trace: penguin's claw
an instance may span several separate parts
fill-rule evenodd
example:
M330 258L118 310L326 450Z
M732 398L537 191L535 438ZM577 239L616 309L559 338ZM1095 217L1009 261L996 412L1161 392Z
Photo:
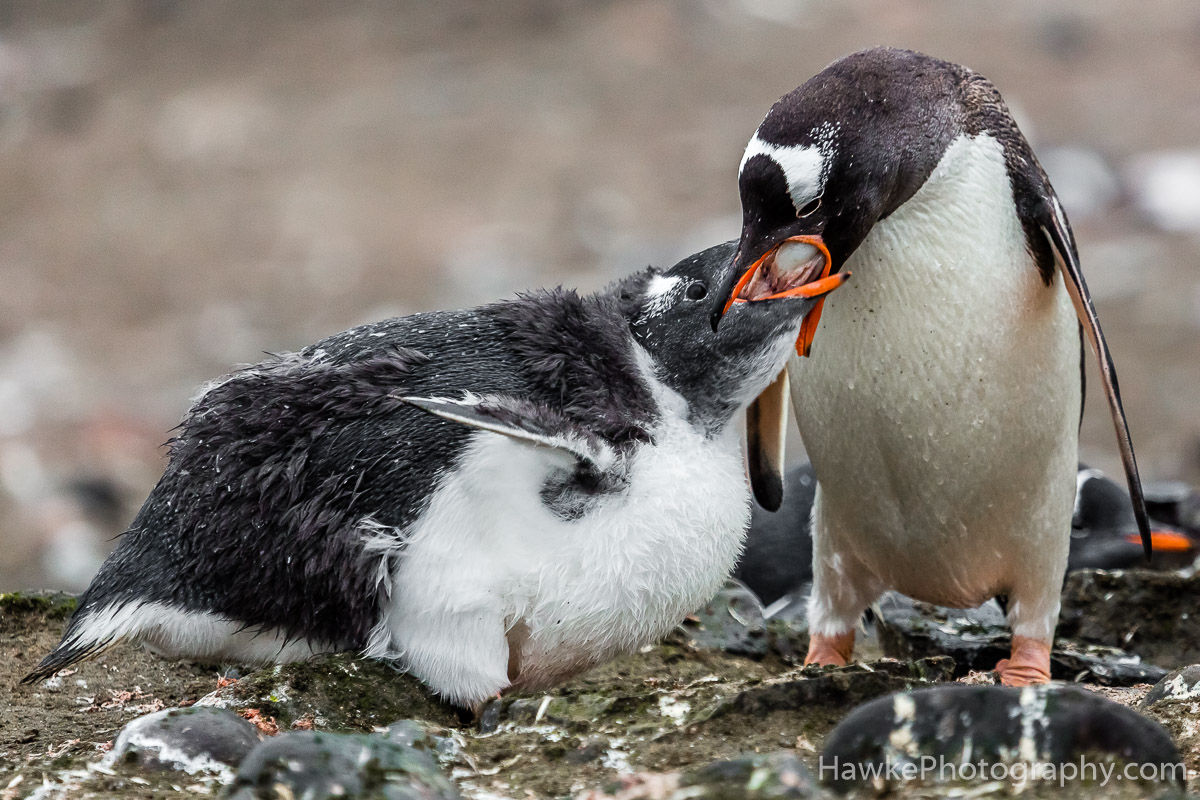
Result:
M834 635L825 635L815 634L811 636L804 665L815 664L821 666L843 666L849 663L852 657L855 637L854 629L845 633Z
M999 675L1001 684L1007 686L1022 687L1046 683L1050 681L1050 642L1019 636L1013 636L1011 657L998 662L994 671Z

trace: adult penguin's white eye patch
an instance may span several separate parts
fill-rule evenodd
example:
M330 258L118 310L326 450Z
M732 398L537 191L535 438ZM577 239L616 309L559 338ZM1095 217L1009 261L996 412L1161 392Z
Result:
M798 214L822 194L826 160L820 146L778 145L763 141L756 134L749 142L739 168L739 176L749 160L757 155L764 155L779 165L787 183L789 195Z

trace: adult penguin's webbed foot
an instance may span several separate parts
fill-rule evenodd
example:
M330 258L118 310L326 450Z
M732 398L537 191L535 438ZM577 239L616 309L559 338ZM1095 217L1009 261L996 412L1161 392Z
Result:
M1021 687L1046 683L1050 681L1050 662L1051 642L1022 636L1013 636L1010 658L999 661L995 668L1003 685Z

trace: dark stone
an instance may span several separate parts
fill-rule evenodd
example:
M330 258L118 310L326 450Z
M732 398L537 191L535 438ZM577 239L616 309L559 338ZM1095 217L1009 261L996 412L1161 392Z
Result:
M318 728L337 730L354 729L368 731L401 718L415 717L446 727L458 724L457 710L439 700L417 679L384 662L358 658L350 654L318 656L308 660L261 669L216 692L204 700L205 704L236 708L256 708L285 727L302 718L315 720Z
M478 730L480 734L489 734L497 731L504 705L502 699L495 699L488 702L483 708L478 717Z
M954 677L961 677L972 671L990 671L1001 658L1008 658L1011 638L1005 616L994 601L973 609L951 609L917 602L896 593L890 593L881 600L875 626L884 654L889 657L907 660L948 654L956 662ZM1051 677L1061 680L1081 680L1113 686L1123 686L1156 681L1167 671L1152 664L1143 664L1139 657L1117 648L1072 641L1059 636L1051 656Z
M990 671L999 660L1008 656L1010 634L1005 616L996 603L990 601L975 609L951 609L918 602L890 591L878 602L875 628L884 654L889 657L907 660L935 655L952 656L956 665L953 677L961 677L973 670Z
M442 773L429 753L376 735L293 732L265 741L252 751L242 762L230 795L238 800L255 798L302 797L312 800L335 797L358 798L384 798L388 800L457 800L461 795Z
M110 757L113 762L135 764L149 769L180 770L191 774L201 771L221 771L221 767L235 767L260 741L261 737L255 726L230 711L214 708L193 706L163 710L134 719L122 729L115 742Z
M809 639L807 619L807 609L811 585L805 584L800 588L777 599L763 611L771 649L786 660L800 663L806 654Z
M1200 664L1193 664L1178 669L1170 673L1157 682L1142 700L1139 705L1143 708L1150 708L1161 703L1184 702L1193 702L1200 701Z
M1169 670L1156 665L1142 662L1141 657L1119 648L1079 642L1059 637L1056 641L1051 656L1051 676L1057 680L1093 683L1108 686L1129 686L1154 682L1162 678Z
M716 596L689 618L684 627L690 646L699 649L722 650L729 653L760 658L766 655L769 646L762 606L757 596L737 581L729 581Z
M612 745L608 739L597 737L586 741L579 747L566 753L564 757L568 763L580 765L592 762L602 757Z
M878 788L905 780L932 782L952 780L956 771L945 765L971 765L958 771L958 778L970 780L966 769L999 764L1034 763L1061 770L1071 764L1120 762L1158 767L1158 775L1183 785L1184 773L1178 750L1164 727L1132 710L1077 687L1054 684L1023 689L994 686L947 685L879 698L854 710L828 736L818 766L821 780L844 792L866 779ZM889 766L891 773L878 774Z
M1155 664L1170 668L1200 662L1200 614L1196 613L1195 598L1200 595L1200 576L1138 569L1118 572L1082 571L1069 575L1064 587L1058 632L1061 637L1126 649Z
M783 751L774 753L756 754L718 761L684 773L680 780L680 786L687 788L679 796L690 798L703 798L707 800L766 800L770 798L821 798L827 795L809 769L791 752Z

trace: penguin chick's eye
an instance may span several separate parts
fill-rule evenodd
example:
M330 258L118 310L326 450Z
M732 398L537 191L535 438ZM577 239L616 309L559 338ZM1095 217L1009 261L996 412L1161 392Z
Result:
M702 281L695 281L688 286L686 290L686 297L691 300L700 300L706 297L708 293L707 285Z
M821 197L819 196L804 205L798 210L797 215L798 218L803 218L810 215L820 208L821 202Z

